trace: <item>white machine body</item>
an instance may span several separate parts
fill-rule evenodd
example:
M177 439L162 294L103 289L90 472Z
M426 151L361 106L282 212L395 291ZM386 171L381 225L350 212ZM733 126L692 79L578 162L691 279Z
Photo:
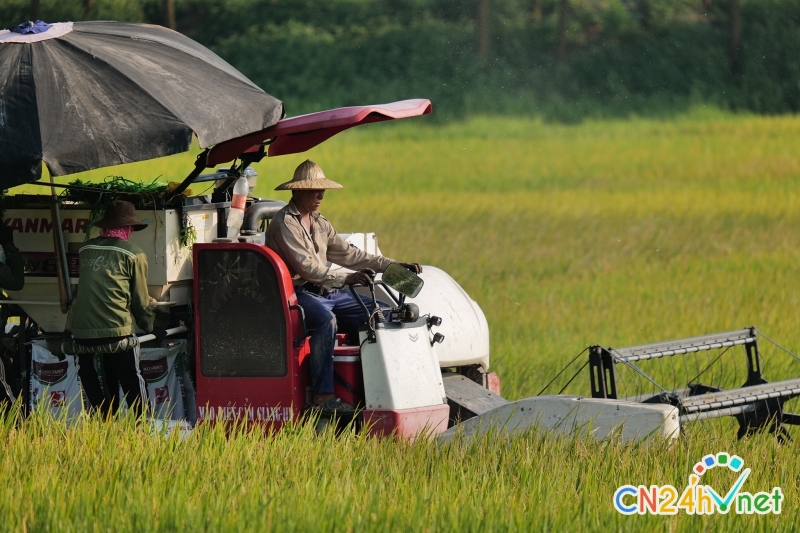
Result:
M490 343L488 323L480 307L448 273L434 266L423 265L423 271L420 276L425 282L424 288L416 298L409 298L405 301L418 305L421 316L428 314L442 317L442 325L436 330L445 336L445 341L435 347L441 368L447 368L478 364L488 371L490 360ZM372 233L340 234L350 245L374 255L381 255L376 235ZM391 300L379 286L376 292L378 299L388 303ZM353 271L335 264L330 264L332 271L341 270L347 272ZM369 294L367 290L362 288L358 291L365 296Z

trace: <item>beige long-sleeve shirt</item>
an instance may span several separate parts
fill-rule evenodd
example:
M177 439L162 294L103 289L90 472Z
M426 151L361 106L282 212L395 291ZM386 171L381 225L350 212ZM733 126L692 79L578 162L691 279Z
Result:
M281 209L270 222L266 236L266 244L282 258L289 268L295 285L301 285L307 281L317 284L327 289L342 288L347 273L339 271L335 272L331 271L329 262L356 270L367 268L382 272L395 261L385 257L372 255L352 246L339 236L328 220L317 211L311 214L311 232L302 225L300 213L291 200L288 205Z

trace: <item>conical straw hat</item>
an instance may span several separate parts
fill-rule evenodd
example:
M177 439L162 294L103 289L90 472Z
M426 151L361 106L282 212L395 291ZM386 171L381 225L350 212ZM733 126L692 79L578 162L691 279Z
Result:
M292 180L284 183L275 188L275 190L309 190L340 189L344 187L340 184L326 178L321 168L311 160L307 160L296 168Z

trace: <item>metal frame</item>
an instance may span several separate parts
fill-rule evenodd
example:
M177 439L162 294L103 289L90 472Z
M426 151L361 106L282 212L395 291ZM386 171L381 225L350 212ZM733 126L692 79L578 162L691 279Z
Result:
M740 423L739 438L766 428L783 442L791 439L783 424L800 424L800 415L783 412L783 404L791 398L800 396L800 378L768 383L763 376L756 327L746 329L618 349L596 345L589 347L590 386L592 398L618 399L615 370L615 365L622 364L634 367L635 362L661 358L741 345L744 349L747 365L747 378L743 387L729 390L722 390L702 385L689 385L686 389L667 391L655 395L649 394L624 399L642 403L667 403L679 407L681 424L726 416L735 416Z
M611 353L607 349L600 346L592 346L589 350L589 362L591 386L592 398L602 398L617 399L616 380L614 368L614 359Z

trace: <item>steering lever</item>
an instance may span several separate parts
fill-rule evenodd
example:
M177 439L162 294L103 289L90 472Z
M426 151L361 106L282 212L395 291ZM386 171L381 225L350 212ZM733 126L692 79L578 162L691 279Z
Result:
M375 273L366 269L363 273L367 274L372 282L369 287L373 305L373 309L379 309L375 293L375 285L374 281L375 277ZM365 286L361 283L354 283L349 285L350 290L356 300L369 318L372 315L360 297L356 292L354 288L358 286ZM381 317L380 321L386 321L381 319L385 317Z
M355 290L355 287L364 286L363 284L359 283L349 284L349 289L353 295L356 301L362 308L366 315L369 317L370 313L363 301Z

